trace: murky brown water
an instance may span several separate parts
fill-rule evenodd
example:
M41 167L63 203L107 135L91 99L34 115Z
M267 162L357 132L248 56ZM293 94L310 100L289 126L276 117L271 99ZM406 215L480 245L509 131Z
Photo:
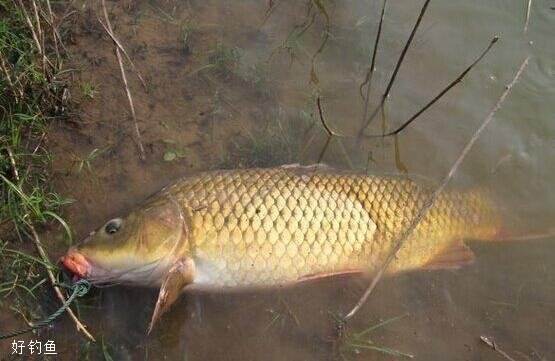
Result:
M76 200L68 209L68 218L79 239L111 217L123 214L147 196L181 176L216 167L239 167L315 161L326 137L317 119L316 96L321 95L326 118L332 128L344 134L354 134L362 122L363 102L357 90L365 74L378 23L381 1L322 1L330 20L329 29L314 0L307 20L315 22L300 35L311 1L141 1L108 3L113 26L149 86L145 91L130 70L128 74L147 156L145 163L139 160L113 47L95 17L100 13L95 3L79 3L71 50L79 81L94 84L98 92L89 100L76 85L72 95L81 102L72 121L60 124L50 134L59 191ZM399 162L395 160L393 140L375 141L360 148L345 140L346 157L334 139L324 162L341 167L366 168L367 152L372 151L371 171L403 171L440 180L528 53L532 55L530 64L504 106L457 173L455 185L493 185L511 229L536 233L551 228L555 211L555 167L555 126L551 120L555 110L555 14L548 1L533 1L528 34L523 34L526 6L524 1L431 2L386 104L385 126L391 129L409 117L474 60L495 33L502 39L466 79L399 136ZM551 360L555 358L555 249L554 240L488 244L469 242L477 257L476 264L458 271L415 272L383 280L348 329L357 332L390 317L409 315L371 333L374 344L413 354L416 360L499 360L503 357L480 342L479 335L489 335L516 360ZM367 282L354 278L339 278L272 292L186 294L149 337L145 332L158 291L116 287L94 290L81 305L81 316L114 360L325 360L336 358L330 338L334 331L332 314L348 312L362 292ZM389 1L372 88L371 110L375 107L420 9L420 1ZM105 358L99 345L87 346L66 319L48 332L64 360ZM396 358L373 350L344 353L346 360L388 360ZM104 152L90 163L90 171L82 161L96 148ZM314 61L315 73L311 80L311 60L327 34L329 39ZM382 119L372 123L370 132L381 132ZM308 152L300 155L299 145L309 143ZM268 4L275 6L268 16Z

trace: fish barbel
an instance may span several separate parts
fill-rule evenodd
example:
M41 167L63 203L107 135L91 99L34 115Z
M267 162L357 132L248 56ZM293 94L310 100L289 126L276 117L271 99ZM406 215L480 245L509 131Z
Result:
M282 166L273 168L210 171L187 177L161 191L124 218L111 220L76 247L72 247L62 259L63 263L77 275L98 282L122 282L178 288L194 285L218 287L275 286L328 275L356 272L371 274L377 271L401 235L417 215L434 190L424 183L398 176L372 176L334 171L323 167ZM462 243L463 239L493 239L500 229L499 218L487 195L477 190L453 191L442 193L388 267L389 274L413 269L458 267L473 260L473 252Z

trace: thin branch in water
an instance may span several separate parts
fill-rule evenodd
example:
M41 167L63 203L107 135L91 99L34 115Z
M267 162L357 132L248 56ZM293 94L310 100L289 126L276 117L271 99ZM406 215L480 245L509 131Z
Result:
M274 11L278 6L282 2L279 0L275 1L270 0L269 2L268 0L268 6L266 10L262 24L263 26L266 22L270 17Z
M363 135L363 137L384 137L396 135L402 131L415 120L424 112L429 108L452 88L463 80L463 79L477 63L481 61L483 57L487 54L492 47L499 39L497 36L494 36L487 47L457 78L448 85L423 107L410 118L406 121L399 127L393 131L380 135Z
M362 133L368 126L378 112L383 106L387 98L395 80L399 70L402 64L406 54L413 40L415 34L428 7L430 0L425 0L419 15L415 24L396 64L390 80L384 93L383 94L379 105L367 119L365 125L360 129L359 135L362 135Z
M320 83L315 69L315 62L316 58L323 50L329 38L331 23L330 17L326 9L320 0L312 0L312 2L317 8L324 17L325 19L325 28L324 37L319 47L313 55L311 61L310 81L315 84Z
M144 89L146 90L147 88L146 82L138 70L125 49L121 43L115 36L112 29L111 24L107 26L100 22L103 27L115 44L121 51L125 56L125 57L131 66L132 69L141 83Z
M317 106L320 120L328 136L324 146L321 151L318 158L317 164L320 164L330 143L333 136L337 136L339 137L343 136L335 132L329 127L325 121L321 104L321 98L317 96ZM350 160L347 158L349 161L350 164Z
M491 348L501 355L506 359L510 361L516 361L515 359L509 356L506 352L499 348L499 347L496 343L491 337L485 336L480 336L481 341L483 342Z
M351 319L365 303L368 298L382 277L387 268L394 259L397 253L411 235L422 220L427 214L439 196L444 190L449 182L472 147L483 131L491 121L496 113L501 107L504 101L520 77L528 63L530 57L528 56L522 63L511 82L506 86L505 90L498 99L495 105L464 148L446 176L443 179L437 189L433 192L417 215L395 244L369 286L356 304L343 320L345 322Z
M528 29L530 17L530 13L531 9L532 0L528 0L527 5L526 16L524 28L524 32L526 33Z
M133 101L131 93L129 88L125 71L122 57L120 47L116 41L116 50L115 48L116 55L120 69L124 86L128 100L132 117L136 139L137 145L139 149L140 155L140 159L144 161L146 158L145 150L143 145L141 139L140 131L138 125ZM99 21L108 33L112 39L115 39L112 28L107 11L105 3L105 0L102 0L101 3L106 23L105 25L99 20Z
M371 89L371 85L373 74L375 70L375 64L379 42L381 38L382 27L383 23L387 0L384 0L382 6L380 19L372 53L371 62L366 74L365 81L359 86L359 91L364 101L364 107L362 123L367 119L369 102ZM366 85L366 92L363 96L363 89Z
M441 91L422 108L400 126L396 129L388 133L366 135L366 134L359 135L359 139L385 138L386 137L398 135L402 131L450 90L456 85L461 82L464 78L483 58L490 50L499 38L494 36L484 51L454 80ZM322 111L319 97L317 100L321 121L328 134L328 139L320 155L319 159L322 159L331 139L332 135L340 138L346 138L348 136L333 132L331 130L325 122ZM385 131L385 117L382 131ZM383 115L383 108L381 108L382 113Z

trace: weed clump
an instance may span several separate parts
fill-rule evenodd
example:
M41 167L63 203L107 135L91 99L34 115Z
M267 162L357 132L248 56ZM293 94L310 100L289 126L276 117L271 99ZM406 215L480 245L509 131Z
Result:
M0 0L0 307L9 307L16 317L24 319L27 323L44 316L38 299L39 291L48 278L47 274L56 269L48 260L44 252L38 257L32 255L33 249L29 240L37 238L34 226L43 225L49 221L55 221L61 224L71 240L70 228L58 214L60 207L69 201L54 191L51 185L51 156L46 145L49 126L53 120L62 118L66 111L69 95L67 84L67 73L62 72L63 60L63 47L59 29L55 27L54 15L49 2L40 2L37 7L27 7L22 3ZM41 244L36 240L37 249Z

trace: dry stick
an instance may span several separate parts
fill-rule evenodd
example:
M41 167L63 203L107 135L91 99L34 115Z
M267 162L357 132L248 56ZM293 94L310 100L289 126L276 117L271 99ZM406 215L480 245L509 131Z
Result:
M37 232L33 225L29 219L28 226L32 233L34 242L37 250L43 262L47 264L51 264L50 260L43 247ZM96 342L95 338L88 331L85 326L77 317L74 313L71 308L67 308L67 312L74 322L78 331L81 331L87 337L94 342ZM65 304L66 300L58 285L58 283L52 271L49 267L45 267L47 273L51 284L58 298L62 304ZM8 146L7 150L13 172L14 178L18 184L20 180L13 153ZM27 213L23 218L29 218L29 214Z
M140 159L145 161L146 157L144 148L141 139L141 137L137 121L136 116L135 110L131 93L129 89L126 74L124 69L122 57L120 47L116 41L116 55L119 65L127 97L129 102L132 119L133 120L136 139L140 154ZM110 22L105 3L105 0L101 2L106 23L106 26L100 22L111 37L114 39L112 27Z
M123 46L115 36L110 26L107 28L102 22L101 24L105 29L108 34L114 42L117 47L122 51L132 68L145 90L147 89L147 86L145 81L128 54Z
M96 342L95 338L92 335L86 328L86 326L79 320L71 308L67 308L67 312L74 322L76 326L78 331L80 331L88 338L92 341ZM42 244L34 227L31 223L28 223L28 226L32 232L35 245L40 255L42 260L47 263L50 262L48 257L42 246ZM51 284L54 289L57 296L60 301L64 304L66 300L58 285L53 273L48 267L47 269L47 273Z
M527 5L526 19L525 21L524 32L526 33L528 28L530 16L531 6L532 0L528 0Z
M367 84L366 93L363 97L364 101L363 122L367 119L372 79L375 68L375 62L377 54L378 47L381 36L382 28L387 1L388 0L384 0L382 5L381 14L375 41L372 54L371 63L364 81L360 86L360 92L362 97L362 89Z
M470 70L487 54L494 44L498 41L498 37L494 36L484 51L453 81L441 91L421 109L399 127L393 131L388 133L365 135L366 134L359 135L359 139L383 138L396 135L406 128L411 123L414 121L424 112L436 102L451 89L456 85L461 82ZM345 138L349 136L333 132L325 122L320 103L320 98L317 98L318 108L321 121L325 129L328 134L328 138L320 154L319 161L323 158L325 152L333 136L341 138Z
M54 69L54 65L50 61L46 55L45 44L45 39L44 34L42 30L40 22L39 11L35 0L31 1L33 8L33 12L36 24L37 34L39 40L41 45L40 49L41 49L42 62L43 68L43 74L47 77L47 65L50 65Z
M50 0L46 0L48 15L48 19L45 15L43 17L48 25L51 26L54 43L54 48L56 53L56 57L58 68L59 70L62 66L62 62L59 50L58 44L60 43L65 52L65 48L62 41L62 40L54 24L55 23L54 18L53 12L51 7Z
M380 103L377 108L373 111L372 115L366 120L366 124L360 129L359 135L362 135L362 132L367 128L370 123L374 118L378 112L383 106L387 98L395 80L399 70L402 64L406 54L413 40L415 34L428 7L430 0L425 0L417 20L404 47L398 60L395 67L390 80L385 91L382 96Z
M12 149L8 146L6 146L6 151L7 151L11 166L12 166L12 171L14 178L18 183L19 181L19 174L16 166L15 159Z
M486 48L459 76L441 91L431 100L423 107L410 118L406 121L399 127L393 131L384 134L374 135L362 135L362 137L367 138L372 138L392 136L398 134L403 130L444 95L446 93L452 88L463 80L463 79L467 74L489 51L492 47L499 39L497 36L494 36Z
M494 340L489 337L485 336L480 336L480 339L486 344L505 358L510 361L516 361L515 359L511 357L504 351L498 347Z
M22 1L23 0L18 0L19 6L21 9L28 25L32 36L39 53L40 54L42 55L42 49L41 44L37 35L34 27L30 18Z
M11 89L13 93L16 103L19 103L20 98L22 99L24 95L22 90L20 88L16 87L12 81L6 62L5 63L3 55L0 51L0 67L4 73L5 76L9 86Z
M506 86L505 90L501 95L493 108L462 151L448 173L444 178L437 189L433 192L420 211L396 243L369 286L351 311L345 316L344 321L346 322L354 316L366 301L386 270L389 265L393 260L399 250L410 236L421 221L426 215L438 197L443 191L450 180L482 132L491 121L494 115L500 108L505 99L519 78L528 63L530 57L528 56L522 63L516 74L509 85Z

